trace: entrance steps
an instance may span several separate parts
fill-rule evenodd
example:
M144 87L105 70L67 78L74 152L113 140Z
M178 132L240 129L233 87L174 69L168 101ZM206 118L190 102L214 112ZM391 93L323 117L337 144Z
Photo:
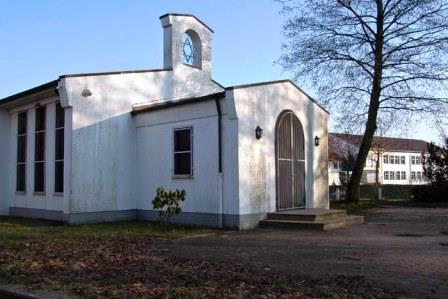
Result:
M281 228L301 229L308 230L320 230L322 231L341 228L351 225L360 224L364 223L364 216L357 216L347 215L345 210L310 209L297 209L293 210L281 211L267 214L267 219L260 222L260 227Z

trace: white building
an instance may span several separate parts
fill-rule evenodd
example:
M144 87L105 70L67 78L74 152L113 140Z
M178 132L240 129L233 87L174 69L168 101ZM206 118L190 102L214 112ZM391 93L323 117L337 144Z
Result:
M415 185L428 183L424 178L422 162L421 159L422 153L427 152L427 143L422 140L385 137L374 137L373 144L368 156L363 175L362 183L375 183L377 162L379 160L378 170L380 184L385 185ZM362 136L337 133L329 133L329 147L330 151L329 174L329 185L341 185L341 174L344 175L345 162L350 154L356 154L361 143Z
M269 212L293 208L328 208L327 112L290 81L286 80L225 88L211 79L211 56L213 31L195 16L180 14L167 14L160 17L164 33L164 69L118 72L64 75L56 80L0 100L0 213L6 215L61 220L73 223L142 219L154 220L158 217L151 204L157 187L186 189L186 200L182 205L183 212L174 218L175 222L181 223L238 228L254 227ZM319 145L315 145L316 136L321 139Z

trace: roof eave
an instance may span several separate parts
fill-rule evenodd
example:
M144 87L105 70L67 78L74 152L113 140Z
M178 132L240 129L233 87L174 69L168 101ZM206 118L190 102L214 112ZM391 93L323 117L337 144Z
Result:
M7 104L19 99L21 99L40 92L44 91L48 89L52 89L52 88L56 89L58 85L58 79L57 79L35 87L15 94L2 99L0 99L0 107L4 106Z
M225 97L225 91L216 93L210 94L198 97L191 97L172 100L166 101L162 101L154 103L149 103L145 105L134 106L132 109L131 114L134 115L142 113L149 112L173 107L183 105L201 102L214 99L221 98Z

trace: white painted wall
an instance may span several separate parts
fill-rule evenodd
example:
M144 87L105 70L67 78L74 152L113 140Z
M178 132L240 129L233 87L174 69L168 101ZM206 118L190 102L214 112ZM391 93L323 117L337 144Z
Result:
M43 98L38 100L39 103L46 106L46 120L45 143L45 192L37 195L34 191L34 159L35 137L35 104L15 108L10 114L10 128L9 133L10 149L8 166L10 175L9 186L10 206L13 207L39 209L53 211L64 211L64 207L67 199L66 192L60 195L54 193L54 172L55 167L54 163L55 155L55 104L58 99L56 96L49 98ZM27 110L27 145L26 168L26 193L16 193L16 173L17 147L17 116L18 112Z
M306 207L311 208L329 208L328 191L328 153L327 124L328 114L309 99L293 85L288 82L278 83L233 89L233 94L238 120L239 162L239 198L240 214L246 214L257 213L276 210L275 129L277 118L283 110L291 110L296 114L303 126L305 138L306 168ZM264 130L262 139L256 140L254 131L258 125ZM315 147L313 138L317 135L322 139L319 147Z
M137 166L141 162L136 159L137 155L137 134L136 125L130 113L134 104L169 101L179 98L195 97L218 92L224 90L210 80L210 53L208 53L212 37L210 32L201 24L190 17L174 17L169 27L173 38L171 59L177 62L172 64L173 70L133 73L113 74L96 76L68 77L64 79L64 83L68 106L72 107L73 118L71 178L72 194L70 212L87 212L136 209L140 195L137 191L136 174L139 170ZM178 63L181 56L181 33L189 29L194 29L200 36L205 48L203 55L203 70ZM165 34L165 45L168 41L169 35ZM87 89L91 95L86 96Z
M417 157L421 157L421 153L417 152L402 152L386 152L382 153L381 159L380 170L380 175L382 184L388 184L407 185L412 184L416 185L421 184L427 184L428 182L424 180L411 180L411 171L419 172L423 173L423 168L422 164L411 164L411 156ZM406 180L396 180L398 179L390 180L384 180L384 172L386 171L406 171ZM405 156L405 164L396 164L384 163L383 156L385 155L392 156Z
M10 151L11 143L9 142L10 126L11 122L10 119L10 115L4 110L0 110L0 215L7 215L9 212L10 199L9 192L9 183L12 176L11 176L9 172L10 165Z
M182 205L183 212L211 213L216 214L220 213L219 209L218 168L218 129L216 103L212 100L204 102L135 115L137 131L137 158L139 162L137 173L137 209L152 210L151 202L155 195L155 190L160 186L166 189L184 189L186 193L186 200ZM193 177L182 179L174 178L173 133L175 128L193 127Z

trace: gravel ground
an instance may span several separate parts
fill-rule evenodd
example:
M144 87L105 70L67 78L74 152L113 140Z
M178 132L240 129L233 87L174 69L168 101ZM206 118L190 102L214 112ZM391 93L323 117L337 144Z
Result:
M225 233L201 238L195 238L164 242L159 245L161 250L170 255L180 258L214 262L224 262L256 268L267 273L290 273L295 275L318 279L338 278L338 283L345 284L344 277L348 280L364 280L399 297L414 298L448 298L448 209L401 207L386 206L379 208L371 209L365 212L366 224L327 232L318 232L271 229L257 229L249 231ZM348 281L347 286L353 285ZM370 296L376 294L364 294Z

